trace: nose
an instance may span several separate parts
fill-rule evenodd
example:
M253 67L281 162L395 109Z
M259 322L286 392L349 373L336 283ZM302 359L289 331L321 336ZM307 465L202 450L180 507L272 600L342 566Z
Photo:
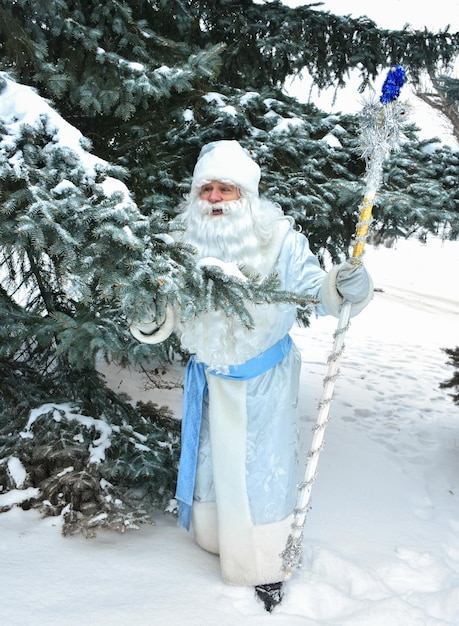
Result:
M210 190L207 200L212 203L216 203L222 201L222 196L219 190L214 188Z

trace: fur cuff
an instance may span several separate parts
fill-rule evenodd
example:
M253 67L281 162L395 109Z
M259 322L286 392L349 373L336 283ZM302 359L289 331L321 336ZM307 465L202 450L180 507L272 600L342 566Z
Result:
M134 338L141 342L149 344L156 344L165 341L172 333L174 329L175 319L174 311L170 305L166 308L165 322L159 327L155 320L147 323L140 322L136 322L131 325L129 329Z
M323 280L320 297L322 303L330 314L339 318L341 306L344 300L337 290L336 285L336 277L342 265L333 266L333 267ZM368 292L366 296L362 301L352 304L350 314L351 317L353 317L362 311L366 307L373 297L374 286L370 276L369 278L370 282Z

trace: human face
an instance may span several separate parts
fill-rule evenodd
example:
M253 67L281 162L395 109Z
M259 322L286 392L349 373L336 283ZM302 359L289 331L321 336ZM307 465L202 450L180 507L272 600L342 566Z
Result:
M200 199L205 200L213 204L215 203L236 200L240 198L240 195L237 187L233 185L220 182L220 181L213 180L202 186L200 192Z

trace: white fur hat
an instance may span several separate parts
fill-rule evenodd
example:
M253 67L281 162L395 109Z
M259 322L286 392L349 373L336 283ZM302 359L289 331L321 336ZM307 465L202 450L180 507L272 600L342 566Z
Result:
M259 165L250 157L248 152L236 140L222 140L207 144L202 148L193 173L192 187L199 187L212 180L231 183L251 193L258 194L258 186L261 174Z

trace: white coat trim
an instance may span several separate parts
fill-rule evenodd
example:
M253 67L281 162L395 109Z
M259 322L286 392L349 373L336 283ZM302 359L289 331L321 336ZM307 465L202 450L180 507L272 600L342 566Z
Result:
M133 323L130 327L130 332L138 341L149 344L156 344L164 341L173 333L175 322L175 317L173 309L169 304L166 309L165 322L160 326L158 326L155 320L146 323L138 322Z
M214 482L217 503L193 502L193 528L197 543L206 550L220 554L220 562L223 581L230 584L251 586L285 580L289 577L282 569L281 553L285 547L292 521L292 517L273 523L254 525L251 518L246 485L246 445L247 419L246 400L247 382L227 380L208 375L210 433Z

